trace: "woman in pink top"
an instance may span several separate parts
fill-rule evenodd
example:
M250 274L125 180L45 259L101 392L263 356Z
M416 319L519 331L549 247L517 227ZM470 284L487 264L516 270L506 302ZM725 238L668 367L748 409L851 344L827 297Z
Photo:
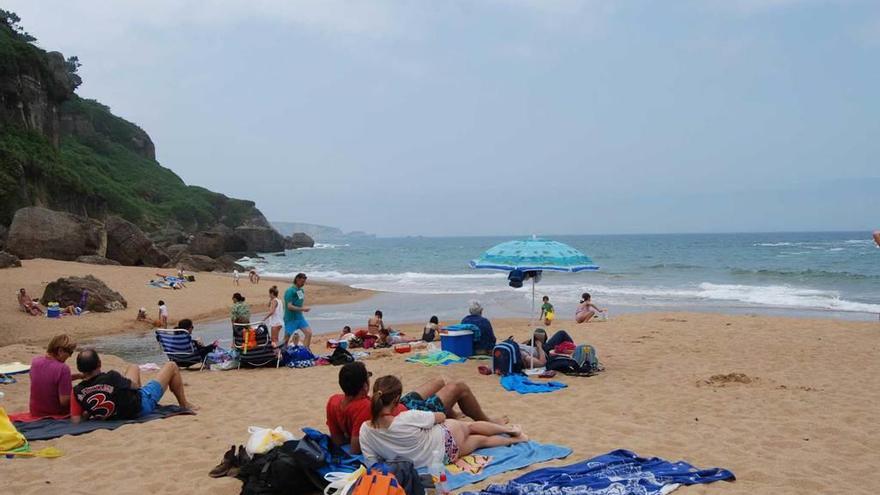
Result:
M64 334L53 337L48 346L46 355L33 358L30 371L30 413L33 417L64 416L69 415L72 384L72 380L81 378L81 374L71 374L71 370L65 363L67 359L71 357L76 348L76 343L72 341L68 335Z

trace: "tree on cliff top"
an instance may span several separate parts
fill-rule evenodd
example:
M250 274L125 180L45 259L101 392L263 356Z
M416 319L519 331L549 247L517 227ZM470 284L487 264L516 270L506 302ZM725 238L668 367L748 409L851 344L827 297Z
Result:
M13 12L0 9L0 21L15 35L17 39L30 43L37 40L27 32L18 24L21 20L19 16Z

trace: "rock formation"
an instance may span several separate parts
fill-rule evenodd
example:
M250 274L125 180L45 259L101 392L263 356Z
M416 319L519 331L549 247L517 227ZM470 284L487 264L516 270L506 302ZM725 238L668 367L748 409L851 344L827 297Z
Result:
M306 247L314 247L315 242L310 236L304 233L295 233L291 236L284 238L284 249L296 249Z
M122 295L111 289L100 280L90 275L83 277L73 277L61 278L48 284L40 300L40 304L46 305L50 302L58 302L62 308L71 305L77 305L81 299L83 290L88 290L88 302L85 310L97 312L107 312L127 308L127 302Z
M118 266L122 265L118 261L104 257L92 255L78 257L75 261L81 263L99 265Z
M164 267L170 260L169 256L159 248L135 225L117 216L110 216L105 221L105 228L107 232L107 248L106 257L117 261L123 265L134 266L149 266Z
M4 251L0 251L0 269L14 267L20 267L21 263L18 257Z
M63 260L75 260L78 256L89 255L105 256L107 248L107 234L102 224L98 221L77 216L70 213L55 211L39 207L26 207L16 212L9 230L7 242L7 251L24 259L40 257Z

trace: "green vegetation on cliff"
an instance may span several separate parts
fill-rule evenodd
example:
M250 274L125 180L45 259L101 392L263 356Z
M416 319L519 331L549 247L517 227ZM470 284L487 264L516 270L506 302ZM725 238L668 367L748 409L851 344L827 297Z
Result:
M108 107L95 101L78 97L73 91L80 81L76 73L78 62L74 56L64 61L60 54L48 53L32 44L33 39L17 26L17 16L0 10L0 224L8 225L15 211L24 206L37 205L99 217L109 214L118 214L150 231L175 222L189 231L205 229L220 223L233 227L251 220L259 221L263 217L251 201L233 199L200 187L186 185L181 178L155 161L152 141L147 134L136 125L112 114Z

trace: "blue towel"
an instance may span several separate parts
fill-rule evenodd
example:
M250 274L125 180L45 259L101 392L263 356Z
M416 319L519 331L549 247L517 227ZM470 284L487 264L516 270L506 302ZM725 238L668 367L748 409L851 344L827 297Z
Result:
M568 493L583 495L627 494L654 495L667 494L681 485L704 484L722 480L735 480L734 473L720 468L700 470L683 461L673 463L659 458L643 458L628 450L616 450L589 460L563 467L538 469L503 484L493 484L479 492L467 492L467 495L538 495Z
M305 435L316 441L323 451L325 459L325 464L316 470L321 477L330 472L344 472L348 473L356 471L363 463L363 457L359 455L354 455L350 453L350 445L339 447L333 444L329 436L317 430L306 427L301 429Z
M515 391L521 394L538 393L545 393L552 392L568 387L563 383L554 381L542 382L540 383L529 380L526 376L517 374L502 376L500 380L502 386L508 391Z
M569 448L550 444L542 444L532 441L506 446L479 449L471 454L490 456L492 460L478 474L463 473L447 475L447 489L454 490L470 484L476 483L490 477L504 472L523 468L538 463L566 457L573 451Z

